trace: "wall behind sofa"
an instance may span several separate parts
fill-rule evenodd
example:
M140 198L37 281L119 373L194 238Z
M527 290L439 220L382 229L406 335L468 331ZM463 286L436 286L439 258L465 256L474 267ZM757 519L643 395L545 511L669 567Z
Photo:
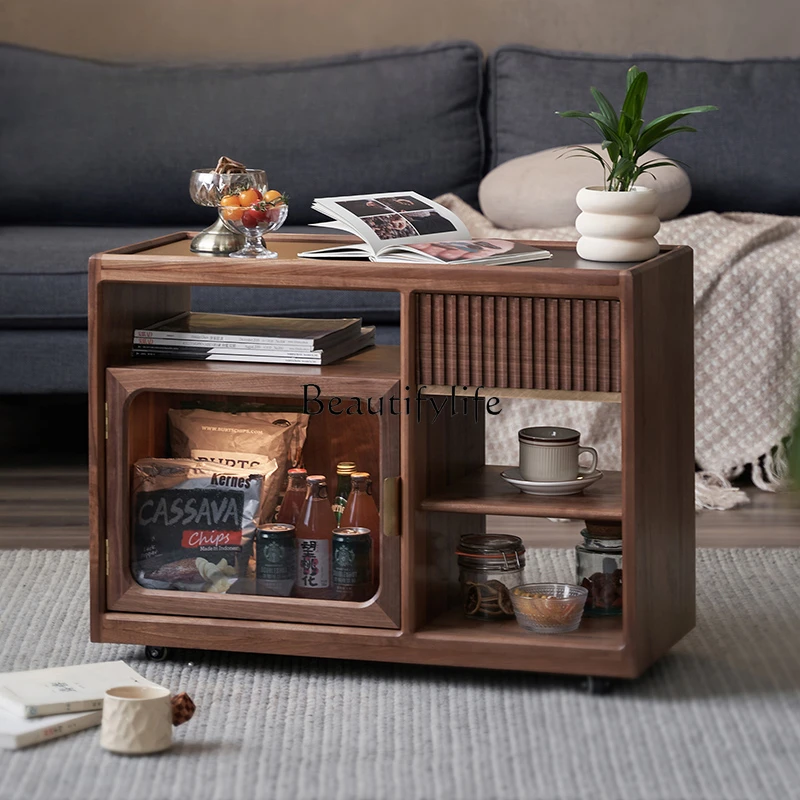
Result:
M361 49L461 38L475 40L488 50L511 41L556 49L620 54L652 53L719 58L800 56L800 2L794 0L520 0L266 0L39 0L35 3L18 0L0 0L0 39L52 51L111 60L231 61L291 59Z

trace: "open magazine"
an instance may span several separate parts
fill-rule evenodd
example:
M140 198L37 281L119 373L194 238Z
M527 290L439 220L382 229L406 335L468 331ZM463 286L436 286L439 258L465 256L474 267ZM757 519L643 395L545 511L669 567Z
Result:
M447 208L414 192L401 192L321 198L314 199L312 208L332 219L313 224L320 227L343 230L359 237L363 242L298 253L302 258L368 258L375 262L496 264L510 264L551 258L550 252L519 242L503 239L472 239L464 223Z

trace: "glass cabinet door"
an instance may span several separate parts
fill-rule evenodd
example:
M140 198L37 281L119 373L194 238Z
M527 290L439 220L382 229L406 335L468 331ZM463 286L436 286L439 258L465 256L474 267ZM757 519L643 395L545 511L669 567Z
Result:
M315 404L305 401L302 375L265 373L246 380L247 394L235 393L236 382L219 367L197 384L197 391L187 391L187 374L165 368L118 367L107 370L108 433L107 486L108 610L118 611L370 627L399 627L399 523L398 518L399 416L387 412L400 387L391 377L369 382L360 391L351 383L315 377ZM332 505L347 482L354 491L338 500L341 528ZM343 463L353 476L349 482L336 472ZM290 485L289 469L297 470Z

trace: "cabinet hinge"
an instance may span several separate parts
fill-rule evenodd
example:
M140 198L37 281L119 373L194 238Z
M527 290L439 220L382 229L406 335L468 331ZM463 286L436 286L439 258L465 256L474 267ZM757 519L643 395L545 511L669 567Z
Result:
M104 405L104 419L105 439L108 440L109 436L109 422L108 405L107 401Z
M106 538L105 543L105 574L107 578L109 575L109 550L108 541Z

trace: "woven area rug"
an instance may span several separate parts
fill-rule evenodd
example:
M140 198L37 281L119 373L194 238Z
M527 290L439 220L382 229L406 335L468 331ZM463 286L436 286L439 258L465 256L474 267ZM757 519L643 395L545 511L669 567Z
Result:
M155 664L143 660L140 647L89 644L87 555L76 551L0 551L0 671L119 659L173 690L188 690L198 705L196 718L176 731L176 746L167 754L137 758L114 756L99 749L97 728L17 752L0 751L0 799L5 800L157 800L180 797L201 800L436 798L515 798L553 800L602 797L637 800L707 798L799 797L800 787L800 549L699 550L698 627L643 678L600 697L581 694L575 678L198 652L180 661ZM568 550L529 551L533 573L568 575L572 567Z

